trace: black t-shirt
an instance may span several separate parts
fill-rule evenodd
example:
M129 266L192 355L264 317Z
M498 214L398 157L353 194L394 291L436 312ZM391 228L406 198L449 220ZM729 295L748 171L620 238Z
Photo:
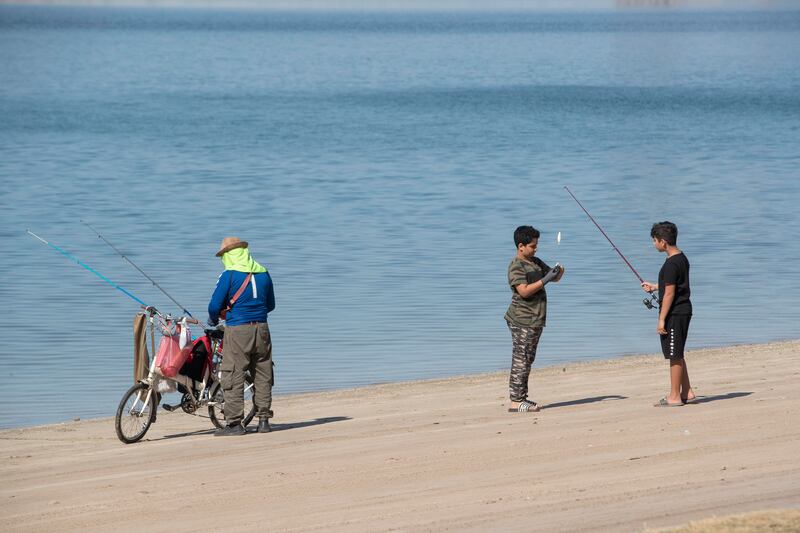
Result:
M692 305L690 299L690 286L689 275L690 265L685 255L681 252L666 259L659 273L658 281L659 289L659 302L663 301L664 292L666 284L675 285L676 289L676 294L668 314L683 315L692 315Z

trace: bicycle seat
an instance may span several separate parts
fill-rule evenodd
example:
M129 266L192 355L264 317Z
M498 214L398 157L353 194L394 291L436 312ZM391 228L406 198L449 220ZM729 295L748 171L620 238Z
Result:
M204 331L206 335L210 338L215 339L223 339L224 337L224 330L214 329L205 329Z

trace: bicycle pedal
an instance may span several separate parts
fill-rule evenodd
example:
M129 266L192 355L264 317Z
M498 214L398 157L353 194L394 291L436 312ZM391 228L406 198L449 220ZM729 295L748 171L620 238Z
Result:
M174 411L180 407L179 405L173 406L172 406L168 404L163 404L162 407L165 410L169 412L170 412Z

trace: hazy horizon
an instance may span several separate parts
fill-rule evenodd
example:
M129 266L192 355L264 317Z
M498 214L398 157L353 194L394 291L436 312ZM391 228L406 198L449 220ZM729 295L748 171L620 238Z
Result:
M526 0L366 0L153 0L0 0L0 5L21 5L105 7L156 7L246 9L316 11L478 11L597 11L639 9L648 9L656 11L679 10L723 10L800 9L800 3L789 0Z

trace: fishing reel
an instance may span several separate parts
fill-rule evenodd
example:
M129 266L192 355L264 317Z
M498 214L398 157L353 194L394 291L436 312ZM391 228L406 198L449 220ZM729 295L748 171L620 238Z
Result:
M658 300L654 293L650 292L648 298L643 298L643 304L649 309L654 309L659 308Z
M166 315L159 315L158 326L163 336L175 336L178 332L178 322L174 319L170 313Z

